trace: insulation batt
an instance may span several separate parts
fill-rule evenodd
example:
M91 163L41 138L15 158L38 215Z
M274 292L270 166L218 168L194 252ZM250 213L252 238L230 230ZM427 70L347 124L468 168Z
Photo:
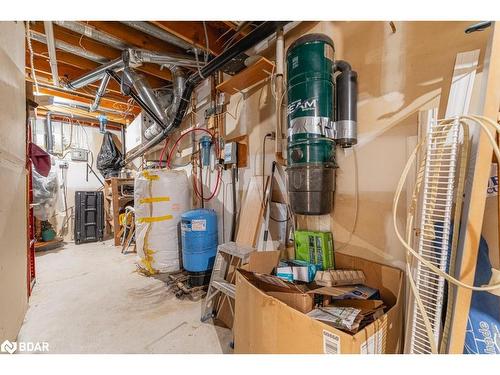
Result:
M153 274L177 271L180 267L179 260L179 247L178 228L181 214L190 209L190 187L185 171L163 170L146 170L139 173L135 179L134 199L135 213L137 262L140 268L147 274Z

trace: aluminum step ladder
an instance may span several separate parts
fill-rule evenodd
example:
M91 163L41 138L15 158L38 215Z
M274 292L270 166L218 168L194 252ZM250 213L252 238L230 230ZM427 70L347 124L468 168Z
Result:
M218 246L217 252L206 297L202 311L201 321L204 322L214 317L215 313L216 302L221 298L230 298L234 300L235 296L235 286L234 281L235 273L233 273L231 280L227 280L227 275L230 266L237 258L236 268L248 262L250 255L257 250L250 246L240 245L233 242L229 242ZM234 312L231 303L228 304L234 318Z

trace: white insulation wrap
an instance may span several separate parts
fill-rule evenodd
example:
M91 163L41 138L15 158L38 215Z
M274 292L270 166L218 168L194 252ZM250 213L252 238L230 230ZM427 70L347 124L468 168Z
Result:
M164 273L179 270L179 251L178 224L182 213L190 209L189 183L185 171L161 170L146 170L139 173L135 179L134 200L136 227L136 234L137 264L148 274Z

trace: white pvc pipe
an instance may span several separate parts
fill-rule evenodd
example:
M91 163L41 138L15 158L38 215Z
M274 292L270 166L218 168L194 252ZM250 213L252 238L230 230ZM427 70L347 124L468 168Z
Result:
M278 162L283 163L282 156L283 149L282 140L283 139L282 122L281 100L283 93L284 64L285 45L284 42L284 33L281 27L276 34L276 62L275 81L274 81L276 96L276 113L277 119L276 124L275 151Z

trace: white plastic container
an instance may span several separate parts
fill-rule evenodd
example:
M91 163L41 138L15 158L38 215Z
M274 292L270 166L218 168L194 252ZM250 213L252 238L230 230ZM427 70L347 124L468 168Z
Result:
M179 270L179 246L178 227L181 214L190 209L190 192L188 179L185 171L176 171L164 169L159 170L146 170L139 173L135 179L134 199L135 213L136 237L137 263L146 274L151 274L171 272Z

